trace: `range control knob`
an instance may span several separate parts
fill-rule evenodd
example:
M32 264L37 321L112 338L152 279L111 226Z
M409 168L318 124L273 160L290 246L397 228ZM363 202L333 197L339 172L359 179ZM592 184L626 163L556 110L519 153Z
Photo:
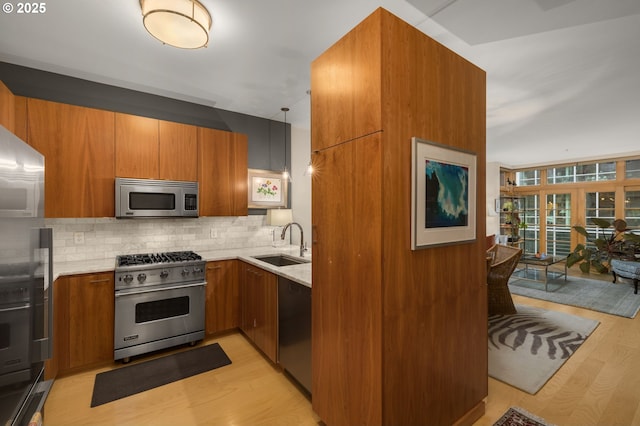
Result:
M194 267L193 272L195 273L193 274L202 273L202 269L199 267Z
M190 273L188 269L184 268L182 271L182 276L186 276L190 274L188 273Z
M125 274L123 278L123 281L127 284L131 283L133 280L133 275L129 274Z
M162 270L160 274L160 277L163 278L163 279L168 277L169 276L169 272L166 270Z
M143 283L146 279L147 278L146 274L142 273L140 273L139 275L138 273L137 279L139 283Z

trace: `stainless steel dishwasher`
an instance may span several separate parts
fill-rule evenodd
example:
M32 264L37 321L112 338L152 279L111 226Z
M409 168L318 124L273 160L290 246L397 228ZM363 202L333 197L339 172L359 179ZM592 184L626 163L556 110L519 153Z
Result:
M285 370L311 394L311 288L283 277L278 276L278 314L279 336L279 360L281 367Z

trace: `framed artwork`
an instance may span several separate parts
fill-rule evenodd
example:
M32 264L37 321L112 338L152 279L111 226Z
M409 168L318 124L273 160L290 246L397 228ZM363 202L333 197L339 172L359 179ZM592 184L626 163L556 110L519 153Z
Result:
M287 207L288 180L283 178L282 172L276 171L253 169L248 169L248 208L276 208Z
M475 154L433 142L412 137L411 187L412 195L411 218L411 249L415 250L440 245L453 244L474 241L476 237L476 183L477 167Z

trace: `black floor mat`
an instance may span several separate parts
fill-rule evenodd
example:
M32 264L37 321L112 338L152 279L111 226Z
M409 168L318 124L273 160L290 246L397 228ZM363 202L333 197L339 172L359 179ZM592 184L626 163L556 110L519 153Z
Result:
M217 343L129 366L122 367L117 369L97 374L95 380L91 407L97 406L160 386L214 369L230 364L232 362L218 343Z

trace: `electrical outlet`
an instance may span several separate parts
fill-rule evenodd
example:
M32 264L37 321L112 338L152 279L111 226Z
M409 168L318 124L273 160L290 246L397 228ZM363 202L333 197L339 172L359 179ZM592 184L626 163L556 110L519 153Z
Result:
M77 244L83 244L85 243L85 239L84 232L75 232L74 235L74 243Z
M210 238L213 239L218 237L217 230L216 228L210 228Z

